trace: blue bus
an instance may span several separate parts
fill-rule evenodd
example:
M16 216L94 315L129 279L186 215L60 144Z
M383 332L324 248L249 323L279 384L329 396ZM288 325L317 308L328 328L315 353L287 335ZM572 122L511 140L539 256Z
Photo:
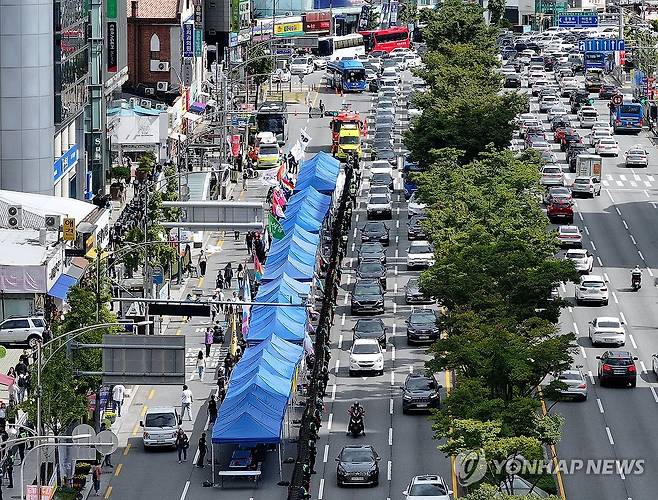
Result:
M363 92L366 88L365 69L361 61L350 59L342 59L344 60L330 62L327 66L328 84L331 88L339 89L344 91Z
M644 124L644 110L642 104L638 103L625 103L615 107L614 111L611 114L611 124L613 127L615 133L622 131L629 131L637 134L641 131Z

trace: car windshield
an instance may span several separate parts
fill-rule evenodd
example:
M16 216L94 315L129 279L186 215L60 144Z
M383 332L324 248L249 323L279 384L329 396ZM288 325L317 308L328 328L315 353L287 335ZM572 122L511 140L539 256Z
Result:
M371 295L380 294L381 290L379 285L375 283L364 283L362 282L355 285L354 294L357 295Z
M426 496L429 497L433 496L446 495L448 494L445 487L440 484L429 484L416 484L412 485L409 491L409 496L418 496L422 497Z
M352 348L352 354L376 354L380 352L379 343L355 343Z
M373 182L381 184L386 183L390 183L391 179L392 179L390 175L391 174L383 173L377 173L372 176L372 182ZM385 149L384 151L380 151L380 154L386 152Z
M277 146L271 145L273 146L260 146L259 151L259 155L267 156L274 155L278 155L279 153L279 149Z
M364 231L370 232L374 231L377 232L381 232L385 231L386 227L383 222L372 222L365 225Z
M383 269L382 268L381 264L377 262L363 262L359 267L359 271L362 273L381 273Z
M570 250L566 252L566 257L570 259L578 259L585 258L587 254L583 251L574 250Z
M412 288L419 288L419 280L414 278L410 278L407 283L407 287Z
M33 321L35 327L45 327L45 321L39 318L35 318L31 320Z
M543 172L544 173L554 174L562 172L560 167L544 167Z
M631 150L627 152L629 155L633 155L644 156L646 153L644 151L638 150Z
M175 414L171 413L150 413L146 415L145 427L176 427L177 421Z
M585 118L597 118L598 116L597 112L595 111L585 111L581 114Z
M549 193L553 196L567 196L571 195L570 190L567 188L561 187L563 188L552 188Z
M628 366L632 364L632 361L628 358L604 358L603 361L607 364L614 366Z
M360 138L358 135L354 136L349 135L351 136L341 136L339 142L340 144L355 145L360 143Z
M605 145L615 145L617 144L615 140L613 139L607 139L603 138L605 139L601 139L600 144Z
M359 448L344 448L341 453L341 460L344 462L351 462L358 463L369 462L373 462L374 458L371 450L367 449Z
M291 64L296 65L307 65L308 63L308 58L298 58L292 60Z
M390 201L388 197L386 196L373 196L369 199L371 204L379 205L388 204Z
M574 181L575 184L588 184L590 183L590 179L588 178L576 178Z
M578 234L579 232L578 228L576 227L561 227L560 230L561 233L566 234Z
M370 254L377 253L383 253L383 247L381 243L373 242L371 243L364 243L361 247L361 253L366 253Z
M600 328L611 328L615 329L620 327L621 326L619 321L609 320L605 320L603 321L599 321L596 326Z
M424 312L422 313L416 313L411 315L409 321L413 324L425 324L423 325L432 324L436 324L436 316L431 312Z
M582 281L581 286L588 288L598 288L605 287L605 283L601 281Z
M427 391L433 389L433 381L425 377L411 377L407 380L406 387L407 389L413 391Z
M356 330L362 332L380 332L383 328L383 323L378 320L359 320L356 325Z
M432 253L432 248L428 245L414 245L410 247L409 252L411 254L419 254Z
M565 372L560 374L558 378L561 380L582 380L582 376L577 372Z

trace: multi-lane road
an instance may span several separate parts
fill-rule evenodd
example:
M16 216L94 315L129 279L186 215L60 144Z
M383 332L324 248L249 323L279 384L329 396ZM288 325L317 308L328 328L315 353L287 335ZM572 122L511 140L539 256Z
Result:
M620 156L603 158L602 195L591 199L577 199L574 223L580 227L583 234L583 246L595 256L593 274L603 275L608 282L610 297L609 306L575 306L574 284L562 286L560 292L571 304L562 314L560 324L564 332L575 332L578 339L578 352L574 363L581 366L589 381L588 401L559 403L554 410L567 417L558 451L560 460L640 460L644 464L640 474L619 470L596 474L597 462L590 464L591 470L562 474L568 499L643 499L656 498L658 489L658 429L655 424L658 413L658 396L655 376L651 371L651 355L658 351L656 302L658 297L654 274L658 274L657 220L658 216L658 151L650 134L645 130L639 135L614 135L620 146ZM618 316L624 324L627 334L626 350L638 357L638 388L601 387L597 378L597 356L606 351L605 347L592 347L588 337L588 322L598 316ZM623 153L635 144L641 144L650 151L648 168L625 168ZM630 271L636 264L643 268L643 286L637 293L630 290ZM607 102L596 99L595 104L601 120L608 120ZM564 155L554 146L559 159L564 163ZM532 99L532 109L537 110L536 99ZM580 129L581 135L586 136L589 131ZM631 470L639 471L637 464Z

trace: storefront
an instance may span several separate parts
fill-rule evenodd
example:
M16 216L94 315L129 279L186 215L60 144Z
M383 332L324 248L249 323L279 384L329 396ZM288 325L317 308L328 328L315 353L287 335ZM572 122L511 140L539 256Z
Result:
M108 109L108 116L112 117L113 129L111 137L111 144L112 150L117 152L119 159L125 155L136 159L142 153L150 151L154 153L158 161L165 161L167 154L166 145L167 141L168 115L166 110L144 108L137 105L123 104L119 107Z

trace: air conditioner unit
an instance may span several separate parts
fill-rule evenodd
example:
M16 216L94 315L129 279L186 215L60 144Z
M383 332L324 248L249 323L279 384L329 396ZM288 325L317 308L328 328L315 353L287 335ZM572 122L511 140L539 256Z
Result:
M129 99L130 105L134 107L135 106L139 105L139 98L133 97Z
M148 108L148 109L152 108L152 103L151 101L146 99L142 99L140 103L140 106L144 108Z
M59 215L46 215L45 218L45 225L48 230L58 230L60 226L61 222L61 216Z
M157 89L158 91L162 91L164 92L168 90L169 82L165 81L160 81L158 82L157 83Z
M10 228L21 229L23 228L23 211L22 206L18 205L10 205L8 208L8 225Z
M155 90L156 89L147 87L146 89L145 87L145 94L148 95L153 95L155 94Z
M151 60L150 63L150 71L153 72L164 72L169 71L169 62L167 62L156 60Z
M162 103L158 103L157 105L156 103L155 109L162 111L166 111L167 109L167 105Z

